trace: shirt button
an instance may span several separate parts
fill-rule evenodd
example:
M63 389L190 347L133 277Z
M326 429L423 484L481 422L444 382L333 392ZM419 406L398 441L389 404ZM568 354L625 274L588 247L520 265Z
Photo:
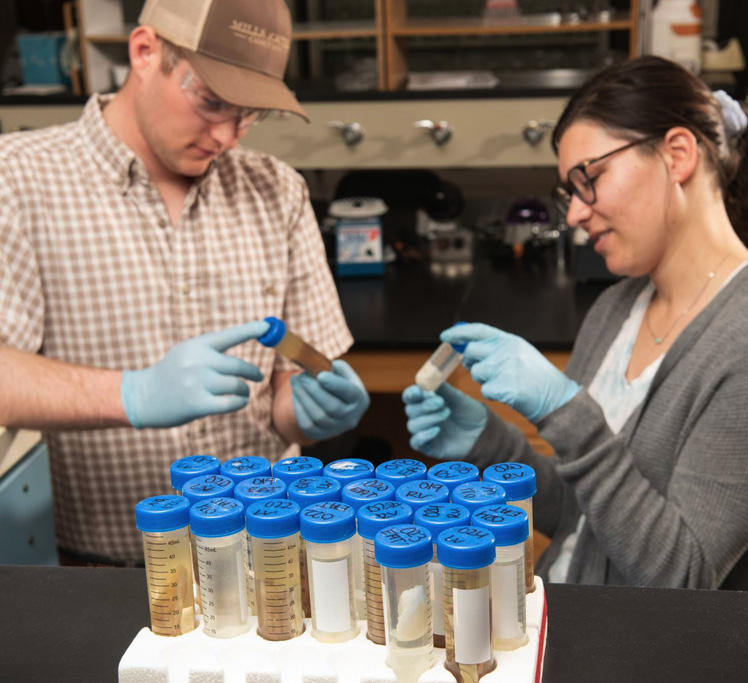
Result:
M203 421L198 424L198 433L200 436L204 436L207 432L207 424Z
M182 287L182 293L185 295L189 295L191 290L190 284L188 283L184 283Z
M158 221L158 225L160 228L164 228L167 226L167 222L163 218L159 218Z

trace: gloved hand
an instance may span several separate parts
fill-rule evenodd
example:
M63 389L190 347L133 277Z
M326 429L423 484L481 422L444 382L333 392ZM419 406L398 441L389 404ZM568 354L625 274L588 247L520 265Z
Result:
M727 132L729 137L739 137L748 127L748 116L739 102L734 99L723 90L713 92L713 94L720 104Z
M121 385L121 396L125 412L132 426L139 429L149 427L174 427L208 415L232 412L247 406L250 390L245 380L260 382L263 376L259 369L250 363L222 353L230 348L265 334L269 326L265 321L256 321L199 336L180 343L169 350L162 360L143 370L124 370Z
M412 448L426 455L441 459L462 459L469 453L487 423L487 414L485 406L464 394L447 383L443 383L435 392L425 391L415 384L405 389L402 395L408 420L407 429L413 435L410 442Z
M370 398L361 380L349 364L341 360L334 360L332 364L332 372L321 372L315 378L305 373L291 376L291 382L293 406L298 425L306 437L315 440L329 439L352 429L357 426L362 416L369 406Z
M473 379L482 385L481 392L484 397L509 405L534 423L564 405L575 396L581 387L556 368L536 349L522 338L483 324L474 323L454 326L441 334L442 341L455 344L467 343L462 363L471 373Z

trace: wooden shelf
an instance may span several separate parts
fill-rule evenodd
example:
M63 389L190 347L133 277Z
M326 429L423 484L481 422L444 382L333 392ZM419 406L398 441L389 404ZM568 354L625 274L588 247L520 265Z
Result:
M424 19L407 19L403 24L391 26L391 34L396 37L435 36L467 36L490 35L535 34L548 34L586 32L621 31L630 30L634 26L629 13L621 13L609 22L589 22L552 24L539 22L535 23L529 15L525 20L504 21L485 19L481 17L442 18Z
M94 34L85 36L86 40L92 43L101 44L126 44L129 40L129 33L113 33L111 34Z
M319 40L353 38L374 38L378 36L376 21L365 21L318 22L298 23L294 25L293 40Z

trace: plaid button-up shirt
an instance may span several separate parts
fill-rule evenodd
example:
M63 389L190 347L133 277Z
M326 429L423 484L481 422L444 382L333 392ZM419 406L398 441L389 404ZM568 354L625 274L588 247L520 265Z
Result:
M93 95L77 123L0 137L0 344L76 364L111 369L138 369L159 361L176 343L197 335L273 315L285 320L289 327L333 359L347 350L353 341L346 326L303 179L287 165L271 157L242 148L222 154L190 190L177 226L170 225L165 205L142 163L108 128L101 111L107 100ZM287 445L271 427L272 372L292 369L292 365L253 340L228 352L256 365L265 375L261 384L252 384L249 406L235 413L211 417L173 429L116 429L44 433L50 452L58 545L67 549L128 561L142 557L142 544L134 520L134 505L144 497L170 491L168 465L179 456L207 453L223 459L240 455L264 455L273 460L296 453L297 447Z

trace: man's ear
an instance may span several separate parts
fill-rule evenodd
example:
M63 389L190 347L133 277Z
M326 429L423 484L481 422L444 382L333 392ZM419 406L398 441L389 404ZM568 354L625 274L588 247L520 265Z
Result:
M130 69L132 73L141 78L148 72L160 68L162 53L162 49L156 33L150 26L139 26L132 31L129 40L129 51Z
M695 172L699 161L699 151L698 142L693 132L684 127L674 127L667 132L660 148L667 165L670 177L673 181L682 184L687 182Z

